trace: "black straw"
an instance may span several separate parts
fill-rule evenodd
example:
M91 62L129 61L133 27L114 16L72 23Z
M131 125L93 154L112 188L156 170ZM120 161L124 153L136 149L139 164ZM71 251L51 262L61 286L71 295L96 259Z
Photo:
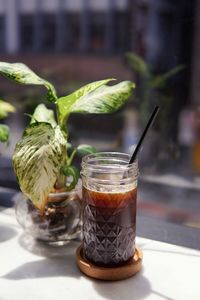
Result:
M147 133L155 118L159 110L159 106L156 106L145 128L139 141L137 145L129 162L129 164L133 163L136 158L137 155L140 149L144 139Z

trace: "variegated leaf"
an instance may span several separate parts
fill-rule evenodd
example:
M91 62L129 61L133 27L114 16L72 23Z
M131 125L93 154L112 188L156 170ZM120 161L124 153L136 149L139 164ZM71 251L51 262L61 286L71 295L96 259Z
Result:
M47 200L48 195L51 191L57 179L66 154L66 141L59 127L53 128L49 123L35 123L27 127L21 140L16 146L13 158L13 164L16 175L22 191L33 203L39 210L44 210Z
M32 124L36 122L46 122L52 125L52 127L55 127L57 124L55 118L54 111L50 109L49 109L43 104L39 104L36 108L32 116L31 123Z
M87 95L91 92L95 90L101 86L104 85L113 80L116 80L111 78L112 79L107 79L93 82L86 85L74 92L69 95L62 97L60 97L57 101L60 122L63 124L66 120L69 115L70 114L72 105L76 103L78 100Z
M9 113L15 112L15 107L11 104L5 101L1 100L0 101L0 119L7 117Z
M47 94L47 98L50 102L54 102L58 99L57 98L56 92L54 86L49 82L48 81L41 78L28 67L25 64L21 63L14 63L0 62L0 74L1 74L10 79L16 82L21 84L25 84L42 85L46 87L48 91Z
M133 89L135 86L132 82L128 81L124 81L120 83L112 86L102 86L94 91L80 98L71 106L70 111L70 112L75 113L93 113L97 114L102 113L111 113L119 109L125 103L127 99L131 96Z

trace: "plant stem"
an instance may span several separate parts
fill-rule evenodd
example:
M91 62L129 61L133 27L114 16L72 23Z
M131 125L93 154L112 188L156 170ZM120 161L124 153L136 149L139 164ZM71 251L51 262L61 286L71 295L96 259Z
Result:
M74 149L71 155L67 161L68 166L70 166L72 163L74 157L77 151L78 150Z
M69 135L66 124L66 119L65 122L61 122L59 115L58 107L57 103L55 103L56 107L56 116L57 122L61 129L67 141Z
M60 173L60 174L57 180L56 181L55 186L53 186L57 189L61 189L65 187L66 180L66 176L65 175Z

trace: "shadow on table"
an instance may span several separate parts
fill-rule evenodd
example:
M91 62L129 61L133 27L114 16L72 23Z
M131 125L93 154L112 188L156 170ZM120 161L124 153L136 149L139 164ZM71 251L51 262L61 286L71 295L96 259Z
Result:
M80 242L72 241L62 246L54 246L48 245L42 242L39 242L24 233L19 237L19 243L21 247L30 252L36 255L44 257L38 260L25 263L3 276L3 278L12 280L29 279L34 278L57 277L63 277L61 276L70 277L74 277L78 279L81 275L76 264L75 259L75 252Z
M101 281L95 280L93 283L94 287L99 294L103 297L108 300L124 300L126 299L137 300L146 298L150 294L159 296L161 298L167 300L174 300L162 294L152 290L152 288L150 282L147 278L143 276L143 270L131 278L125 280L113 282L105 281Z
M70 255L74 256L76 249L80 245L80 241L76 240L68 241L63 245L57 245L59 246L49 244L35 239L29 235L25 233L22 233L19 238L18 241L21 247L30 252L36 255L44 257L61 257L63 256Z
M14 280L31 279L37 278L58 277L73 277L78 279L80 277L80 273L77 268L74 258L70 255L66 255L66 256L61 258L57 257L51 258L47 258L39 260L26 263L18 267L12 271L3 276L4 279Z
M142 275L142 272L139 273L133 277L125 280L119 281L114 282L100 281L95 280L93 284L94 284L94 287L98 293L106 299L111 300L135 299L140 300L138 299L143 299L151 293L151 286L149 280Z
M9 227L4 225L0 225L0 242L4 242L11 239L15 236L17 235L17 231L12 228Z

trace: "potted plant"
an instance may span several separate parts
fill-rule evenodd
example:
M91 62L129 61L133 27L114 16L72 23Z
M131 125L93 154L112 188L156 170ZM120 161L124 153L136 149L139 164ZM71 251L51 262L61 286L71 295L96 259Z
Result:
M68 123L70 115L75 113L82 114L98 114L111 113L119 109L126 101L130 96L134 87L133 83L129 81L125 81L111 86L106 85L114 79L106 79L90 83L84 86L67 96L58 97L55 88L51 83L35 74L32 70L25 65L20 63L12 63L0 62L0 73L10 79L18 83L22 84L43 85L47 90L46 96L48 101L54 105L55 115L53 109L49 109L43 104L39 104L33 113L30 123L25 129L22 137L16 146L13 157L13 165L15 173L25 201L20 201L17 210L17 217L19 221L28 232L32 234L35 238L54 243L67 240L76 236L80 229L80 188L78 184L79 178L79 171L73 164L74 155L84 155L95 151L94 147L87 145L80 145L74 148L69 142L69 138Z

